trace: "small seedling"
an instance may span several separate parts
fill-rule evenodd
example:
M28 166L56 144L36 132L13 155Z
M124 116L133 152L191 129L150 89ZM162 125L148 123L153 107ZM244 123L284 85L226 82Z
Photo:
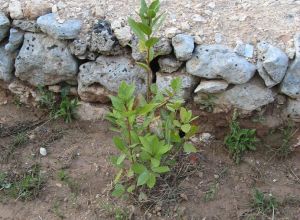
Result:
M129 210L126 208L122 208L115 205L111 203L107 202L101 202L100 205L101 209L103 209L103 210L108 217L112 217L116 220L128 220L129 218Z
M28 141L29 139L26 133L22 132L20 133L19 133L15 136L14 136L12 141L10 145L7 147L7 151L3 154L3 157L2 157L5 162L7 162L11 156L15 151L18 148L25 145Z
M225 138L224 142L225 144L228 148L231 155L233 159L236 164L239 164L244 153L248 150L254 150L256 149L255 144L257 140L255 136L256 130L254 129L241 129L237 120L237 111L235 111L233 115L232 120L230 124L230 132Z
M217 183L213 183L209 188L209 190L205 192L204 201L206 202L214 200L216 196L219 186L219 184Z
M61 202L57 200L56 200L53 205L52 209L53 213L59 218L62 219L66 218L65 217L60 209L61 205Z
M253 209L254 207L257 211L257 212L261 213L265 215L268 215L272 213L274 214L279 204L274 196L271 194L266 195L266 194L262 192L257 189L254 190L254 191L252 203Z
M76 110L79 105L78 103L78 99L77 98L73 99L71 99L67 96L63 96L60 104L57 111L55 112L54 116L55 118L59 118L59 117L63 118L66 123L70 123L74 119L75 113Z
M211 94L203 94L203 96L199 104L200 104L200 108L205 111L209 112L213 112L215 107L216 106L215 101L217 98L215 95Z
M67 184L71 191L72 192L76 195L79 193L80 187L78 183L79 182L76 182L73 178L69 176L67 172L64 170L60 170L58 173L58 177L60 181L65 182L63 183Z
M277 149L276 150L276 155L280 158L286 159L290 154L292 151L292 146L291 142L292 138L296 132L297 130L296 128L295 130L290 122L286 127L282 129L282 142L281 146Z
M40 95L39 106L46 109L50 112L50 115L54 115L54 114L57 110L56 103L57 101L54 92L52 92L48 90L41 86L38 86L38 91Z

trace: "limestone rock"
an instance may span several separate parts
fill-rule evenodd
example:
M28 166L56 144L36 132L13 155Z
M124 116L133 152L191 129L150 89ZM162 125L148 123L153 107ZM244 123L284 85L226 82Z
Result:
M287 105L285 111L286 116L297 122L300 122L300 101L299 99L293 100L295 99L288 99Z
M296 57L290 65L285 76L283 81L281 84L281 92L287 95L292 98L300 98L300 32L296 34L294 39L296 52Z
M184 63L182 62L177 60L175 57L171 56L166 56L168 57L163 57L159 58L158 62L160 67L160 70L161 72L170 73L177 71L181 66Z
M29 104L36 100L37 98L37 94L34 89L33 89L21 81L16 79L9 84L8 89L14 94L19 97L20 102L24 104Z
M146 89L145 83L146 79L146 71L134 63L134 61L127 56L99 56L95 62L89 62L84 64L80 66L80 70L78 79L79 85L78 92L81 98L86 101L98 101L104 103L109 101L108 96L109 95L118 91L119 86L122 81L129 83L134 83L136 86L136 93L145 93Z
M111 26L111 25L108 21L104 20L98 20L98 22L94 25L91 37L90 50L90 51L95 52L106 55L116 55L120 54L121 48L119 44L117 39L113 33Z
M160 38L158 43L155 45L154 46L154 51L155 55L163 56L164 55L168 55L172 52L172 48L171 44L167 38ZM146 58L146 53L144 52L140 52L139 49L138 40L135 38L134 38L131 45L132 47L132 57L137 61L144 61Z
M21 2L18 0L11 0L9 4L9 6L8 10L11 18L14 19L23 19L24 17L23 13L22 8Z
M127 25L126 20L127 19L121 18L112 22L112 29L121 46L125 47L126 46L130 43L133 37L130 27Z
M252 78L255 73L256 67L252 64L248 62L245 58L239 56L231 49L225 46L221 45L205 45L201 46L197 46L193 56L191 60L186 63L186 68L187 72L193 75L209 79L225 79L228 83L237 84L242 84L248 82Z
M76 56L81 56L85 54L87 50L87 46L88 47L87 43L83 40L81 40L77 39L73 41L70 45L70 49L71 53L75 55Z
M259 52L258 56L259 60L257 65L259 74L264 79L266 87L272 87L280 83L283 79L285 75L288 66L288 62L289 60L286 54L281 50L265 42L260 42L257 47Z
M77 62L73 57L70 52L67 46L67 43L56 40L45 35L41 34L26 33L24 37L24 43L16 60L15 65L16 70L15 74L22 80L27 81L31 84L36 86L39 85L53 85L63 81L70 81L75 80L78 70L78 66Z
M14 28L13 28L11 29L10 30L9 41L5 46L5 50L11 53L12 53L18 49L22 45L24 37L24 32L18 30Z
M52 13L42 16L37 19L37 23L42 31L47 34L53 37L53 38L66 40L67 39L75 39L79 34L81 29L82 23L80 20L74 19L67 20L63 23L59 23L53 13Z
M7 37L9 30L10 26L10 22L8 18L2 13L0 11L0 42L5 38Z
M13 26L27 32L32 32L34 33L41 32L41 31L37 23L35 22L37 21L29 20L13 20L13 23L12 21Z
M249 58L253 58L254 50L254 46L250 44L246 44L240 41L239 41L234 49L235 53L236 53L241 56Z
M0 80L2 80L6 82L11 80L13 79L13 75L14 65L15 55L8 52L4 49L4 45L0 45Z
M226 81L222 80L202 80L198 86L195 90L194 92L197 93L199 92L204 93L219 93L225 91L229 84Z
M167 73L157 73L156 76L156 83L158 87L159 91L160 90L170 89L171 81L177 77L179 77L182 81L182 89L181 93L178 94L179 97L185 99L190 99L192 93L196 84L197 84L197 78L182 71L181 71L178 72L169 74Z
M176 58L181 61L185 61L189 60L192 56L192 55L194 48L194 40L192 36L184 34L179 34L172 38L172 45L173 45Z
M79 104L78 108L76 110L75 115L77 119L86 121L90 121L103 120L108 112L109 112L109 108L108 107L104 105L100 105L92 104L80 101L78 104Z
M26 17L28 19L34 20L40 16L47 15L45 14L51 13L51 9L52 7L50 2L49 1L41 0L26 0L25 2L24 11L23 9L24 17Z

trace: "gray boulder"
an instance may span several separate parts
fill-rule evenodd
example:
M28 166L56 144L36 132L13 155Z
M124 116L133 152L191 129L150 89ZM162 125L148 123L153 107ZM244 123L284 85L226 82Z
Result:
M158 62L160 67L160 70L161 72L170 73L177 71L181 66L184 63L182 62L177 60L175 57L171 56L166 56L168 57L163 57L159 58Z
M7 82L12 80L14 76L13 75L14 65L15 55L6 51L4 47L4 45L0 45L0 80Z
M300 32L298 33L297 33L294 39L296 52L296 57L290 65L285 76L283 81L281 84L281 89L280 87L281 92L287 95L292 98L300 98Z
M42 16L37 19L37 23L42 31L47 34L53 37L53 38L66 40L67 39L75 39L79 34L81 29L82 23L80 20L74 19L67 20L63 23L59 23L53 13L52 13Z
M241 56L249 58L253 58L254 50L254 49L253 45L249 44L246 44L240 41L239 41L234 49L235 53L236 53Z
M195 90L194 92L196 93L200 92L201 93L219 93L225 91L229 85L226 81L222 80L202 80L198 86Z
M41 32L41 31L36 21L30 20L13 20L12 24L13 26L14 27L15 27L27 32L32 32L34 33Z
M265 81L265 85L270 88L280 83L283 79L285 75L288 66L288 62L289 60L287 55L281 50L265 42L262 42L257 45L258 51L258 62L257 66L259 74L264 80Z
M287 117L292 119L293 121L300 122L300 101L299 99L293 100L295 99L288 99L287 105L285 111L286 112L284 112Z
M99 102L105 103L105 102L109 101L108 95L112 94L117 92L120 84L123 81L130 83L134 83L136 86L136 94L140 93L144 94L146 90L145 82L146 80L146 71L134 63L132 59L127 56L121 56L99 56L95 62L87 62L80 66L80 70L78 78L79 87L78 92L80 96L84 101Z
M24 36L24 32L18 30L14 28L10 29L9 41L5 46L5 50L11 53L19 49L23 42Z
M225 79L228 83L237 84L242 84L248 82L252 78L255 73L256 69L255 65L249 63L246 59L242 57L237 55L233 50L225 46L221 45L204 45L202 46L197 46L193 56L191 60L186 63L186 68L187 72L193 75L209 79Z
M171 54L172 50L172 48L171 44L167 38L160 38L157 44L155 45L154 46L154 52L156 56L160 56L167 55ZM139 44L138 39L134 38L131 45L132 49L132 56L134 60L139 61L144 61L146 58L146 52L141 52L139 49Z
M76 60L74 59L67 46L67 43L56 40L45 35L41 34L26 33L24 37L24 42L15 63L16 73L15 71L16 76L22 80L27 81L31 84L36 86L39 85L53 85L63 81L75 81L78 70L78 65Z
M0 12L0 42L5 38L9 35L8 34L10 27L10 22L8 18L4 15L5 14Z
M185 99L190 99L194 89L198 82L196 78L196 77L193 76L183 71L178 71L180 72L172 73L156 73L156 83L159 90L163 91L166 89L171 89L170 85L172 80L178 77L181 79L182 83L182 90L178 95L180 98Z
M90 51L98 53L105 55L118 55L122 53L121 47L119 44L117 39L114 34L112 30L111 25L108 21L104 20L98 20L94 25L91 37L90 47Z
M76 56L81 56L85 54L87 50L88 44L83 40L77 39L73 41L70 45L70 49L71 53L75 55Z
M172 45L173 45L176 58L181 61L186 61L190 59L194 50L194 40L192 36L184 34L179 34L172 38Z

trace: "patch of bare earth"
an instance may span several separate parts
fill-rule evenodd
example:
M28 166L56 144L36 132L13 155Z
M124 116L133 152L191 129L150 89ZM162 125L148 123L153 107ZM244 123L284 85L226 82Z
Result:
M139 205L130 200L119 201L110 197L109 191L115 172L109 161L109 157L117 153L113 146L111 139L114 134L109 129L109 125L106 121L90 122L75 121L70 124L65 124L59 120L47 121L44 112L23 106L18 107L10 96L1 89L0 96L0 140L1 154L6 152L18 133L23 132L28 136L28 141L14 149L8 158L2 158L0 162L0 171L12 173L16 176L25 171L35 164L40 164L41 173L45 181L37 196L29 200L24 200L12 198L4 193L2 188L0 192L0 219L18 219L22 220L31 219L118 219L117 216L130 216L134 219L229 219L271 219L272 216L261 216L250 204L255 187L268 194L272 193L281 204L275 212L275 219L286 219L295 220L300 219L300 151L297 147L288 158L284 160L273 156L275 148L279 146L282 140L282 133L280 129L270 128L259 121L254 122L250 119L241 120L243 126L257 128L260 140L256 151L247 153L240 165L235 165L229 157L226 149L223 144L223 139L228 131L229 115L215 115L194 111L201 116L198 121L201 132L208 132L214 135L215 139L209 144L199 144L198 148L200 152L186 162L197 168L179 185L180 195L178 200L159 203L160 199L158 196L158 205L149 210L150 214L145 214L145 209L139 209ZM45 147L48 153L44 158L39 153L39 147ZM298 130L293 137L293 144L300 135ZM62 172L67 176L64 180L61 176Z

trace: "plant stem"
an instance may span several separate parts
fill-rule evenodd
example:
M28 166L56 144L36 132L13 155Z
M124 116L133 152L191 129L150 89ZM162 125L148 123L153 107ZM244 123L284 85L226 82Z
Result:
M150 62L150 52L151 48L148 48L147 50L147 54L146 63L148 67L147 76L147 97L146 95L147 102L150 102L151 96L151 89L152 75L153 73L151 69Z

